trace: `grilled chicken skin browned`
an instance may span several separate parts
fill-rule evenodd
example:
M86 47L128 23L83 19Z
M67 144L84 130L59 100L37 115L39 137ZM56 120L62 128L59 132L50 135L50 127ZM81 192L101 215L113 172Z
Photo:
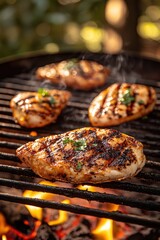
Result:
M81 60L69 59L71 60L60 61L62 62L46 65L37 69L36 74L39 80L40 79L46 79L50 80L54 83L61 83L66 85L71 88L75 89L84 90L90 90L100 86L104 85L107 77L109 74L109 69L96 62L85 60Z
M146 159L143 153L143 145L132 137L119 132L120 131L109 129L102 129L87 127L88 128L83 128L57 135L45 137L31 142L29 142L17 149L16 153L19 159L29 167L37 174L43 178L50 180L54 180L63 181L75 184L88 183L101 183L103 182L121 180L136 175L141 170L145 163Z
M17 122L22 126L28 128L33 128L42 127L56 121L62 110L63 110L71 96L70 92L66 91L56 90L48 90L40 88L37 92L23 92L18 94L11 100L10 105L11 108L13 113L13 116L16 122Z
M93 126L105 127L108 126L118 125L125 122L139 118L147 114L152 111L156 102L156 93L154 89L150 87L144 85L136 84L123 83L121 84L116 83L101 92L98 96L94 98L90 105L89 110L89 118L92 125Z

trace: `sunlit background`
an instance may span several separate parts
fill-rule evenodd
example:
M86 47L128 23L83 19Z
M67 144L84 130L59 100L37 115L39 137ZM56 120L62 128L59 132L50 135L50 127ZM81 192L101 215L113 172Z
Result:
M66 51L86 51L99 52L116 53L122 50L128 50L159 58L160 54L160 0L26 0L0 0L0 58L11 56L15 56L30 52L40 53L45 51L51 53Z

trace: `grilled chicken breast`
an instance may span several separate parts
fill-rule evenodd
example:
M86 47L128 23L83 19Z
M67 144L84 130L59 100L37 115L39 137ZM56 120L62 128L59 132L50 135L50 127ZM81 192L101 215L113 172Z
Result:
M125 122L139 118L147 114L152 111L156 102L156 92L152 87L148 87L144 85L124 83L121 84L115 83L103 91L97 96L93 100L90 105L89 110L89 118L92 125L93 126L105 127L108 126L118 125Z
M13 113L13 116L16 122L18 122L21 126L25 127L30 128L42 127L56 121L61 112L66 105L68 101L71 96L70 92L66 91L56 90L51 90L39 89L39 91L37 92L23 92L18 94L11 100L10 105L11 108Z
M34 142L29 142L17 149L16 153L19 159L29 167L37 174L43 178L50 180L54 180L63 181L76 184L87 183L101 183L103 182L121 180L136 175L141 170L145 163L146 159L143 153L143 145L132 137L124 134L116 130L106 129L101 129L89 127L78 129L58 135L50 136L35 140Z
M109 74L109 69L96 62L86 60L82 60L70 59L71 60L67 60L57 63L55 63L44 66L37 69L36 74L39 80L40 79L46 79L50 80L54 83L62 83L74 89L86 90L90 90L100 86L104 85L107 77Z

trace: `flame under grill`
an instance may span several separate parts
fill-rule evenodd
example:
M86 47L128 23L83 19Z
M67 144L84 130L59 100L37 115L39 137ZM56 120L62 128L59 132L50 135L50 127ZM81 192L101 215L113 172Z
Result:
M160 128L160 83L159 79L160 73L160 62L130 55L118 55L112 56L104 54L78 53L61 53L63 54L31 56L4 62L0 64L0 129L0 185L15 189L39 191L52 193L72 198L79 198L101 202L107 202L132 207L148 211L155 216L159 214L160 208L160 190L159 186L160 176ZM113 69L113 73L107 82L106 87L115 82L119 81L123 81L124 77L129 81L148 85L154 87L157 93L158 100L154 111L146 118L126 123L115 128L125 133L133 136L144 144L144 150L148 161L141 173L136 177L130 180L126 180L121 182L117 182L98 184L99 187L116 191L120 191L120 194L115 194L86 191L68 187L63 187L42 185L37 183L39 178L29 169L21 166L19 161L15 154L15 149L23 144L36 138L30 135L31 130L22 128L14 122L9 104L11 98L20 91L35 91L42 86L42 82L35 79L34 72L37 67L49 63L75 57L96 60L105 65L109 65ZM149 227L156 228L160 228L160 220L155 217L138 216L131 213L125 214L119 211L111 212L98 209L94 209L82 206L38 199L27 198L8 193L0 192L0 200L2 200L24 204L29 204L37 206L64 210L79 214L81 213L102 218L109 218L118 221L142 225ZM73 91L73 97L66 108L61 115L57 124L52 124L41 129L36 129L39 137L55 134L90 125L87 112L88 107L92 99L104 88L104 87L91 92ZM47 86L54 86L47 82ZM59 90L65 86L58 86ZM132 197L134 193L136 197Z

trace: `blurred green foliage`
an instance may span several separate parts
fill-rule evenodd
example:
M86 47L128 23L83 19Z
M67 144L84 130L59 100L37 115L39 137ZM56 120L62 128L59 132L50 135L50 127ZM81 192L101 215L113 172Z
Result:
M86 48L83 39L78 35L75 41L71 40L67 35L68 27L72 25L73 27L78 29L88 22L91 22L95 24L100 27L102 27L106 25L104 14L104 10L106 2L105 0L69 0L25 0L1 0L0 3L0 57L3 57L11 55L15 55L30 51L44 50L48 43L55 43L56 46L58 46L59 50L81 50ZM80 33L75 31L75 35Z
M113 35L109 28L113 30L122 40L122 45L120 49L145 52L158 56L160 51L160 27L159 23L160 15L160 0L119 0L119 2L125 2L127 9L127 14L126 21L123 27L119 27L106 21L105 10L109 2L113 3L111 10L111 18L116 18L117 10L114 5L118 5L118 1L104 0L0 0L0 58L8 56L22 54L26 52L45 51L51 52L66 51L83 51L87 50L94 51L108 51L115 46L115 41L121 41Z

